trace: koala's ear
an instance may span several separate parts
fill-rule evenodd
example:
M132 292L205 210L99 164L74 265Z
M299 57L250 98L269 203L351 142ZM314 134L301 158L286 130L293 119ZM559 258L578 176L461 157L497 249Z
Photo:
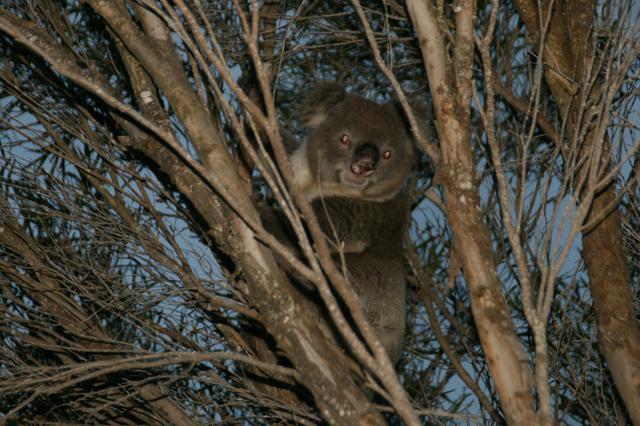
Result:
M427 103L423 100L419 99L411 99L409 102L411 108L418 125L421 131L429 143L434 143L437 137L434 122L435 117L432 105ZM403 116L405 115L401 105L398 104L397 107L402 115ZM407 129L410 134L410 130L407 123Z
M302 123L305 128L316 128L326 120L331 109L344 100L346 93L342 85L336 82L319 82L311 92L306 95L300 108L299 117Z

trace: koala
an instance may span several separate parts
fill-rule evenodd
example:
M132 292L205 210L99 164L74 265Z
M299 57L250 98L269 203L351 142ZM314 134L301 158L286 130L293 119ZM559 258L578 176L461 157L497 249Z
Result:
M356 95L346 93L340 84L325 82L319 84L305 99L299 113L302 124L308 132L306 139L290 153L290 161L296 183L312 205L324 233L334 251L337 264L344 257L347 276L359 297L367 317L392 361L396 363L402 354L405 325L405 281L403 247L403 233L409 219L410 204L409 185L414 157L414 143L400 109L393 103L380 104Z
M321 197L345 197L361 200L380 202L393 198L403 186L409 176L413 160L413 143L401 113L393 103L380 104L355 95L347 95L339 84L326 82L318 85L306 99L300 114L302 122L309 133L307 139L292 155L291 163L295 178L307 198L311 200Z

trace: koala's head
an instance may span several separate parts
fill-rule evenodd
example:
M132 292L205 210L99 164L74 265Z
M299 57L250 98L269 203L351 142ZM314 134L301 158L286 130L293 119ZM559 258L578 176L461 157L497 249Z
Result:
M382 104L354 95L347 95L340 84L324 82L318 85L305 100L300 116L303 124L308 130L308 137L304 146L309 175L309 179L313 182L310 198L322 196L343 196L374 201L382 201L394 197L406 182L411 171L414 154L414 147L412 137L399 108L392 102Z

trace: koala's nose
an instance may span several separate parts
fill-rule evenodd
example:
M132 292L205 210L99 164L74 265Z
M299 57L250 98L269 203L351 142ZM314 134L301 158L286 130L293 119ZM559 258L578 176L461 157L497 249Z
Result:
M351 164L351 170L355 175L362 176L368 176L372 174L376 166L380 156L378 148L374 145L369 143L358 146L355 151L353 156L353 160Z

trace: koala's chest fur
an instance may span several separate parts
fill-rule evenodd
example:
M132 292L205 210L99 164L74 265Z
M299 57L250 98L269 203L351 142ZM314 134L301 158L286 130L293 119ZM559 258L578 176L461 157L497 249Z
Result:
M401 192L395 198L382 202L374 202L344 197L331 197L314 200L312 204L320 225L328 240L334 247L336 251L341 250L346 253L369 251L390 254L401 257L403 231L408 211L408 201L405 193Z
M325 236L335 253L334 257L336 264L346 266L346 275L359 298L367 318L393 362L399 360L404 345L406 284L402 238L408 210L407 196L402 192L393 199L383 202L372 202L338 197L316 200L313 203L314 210Z

